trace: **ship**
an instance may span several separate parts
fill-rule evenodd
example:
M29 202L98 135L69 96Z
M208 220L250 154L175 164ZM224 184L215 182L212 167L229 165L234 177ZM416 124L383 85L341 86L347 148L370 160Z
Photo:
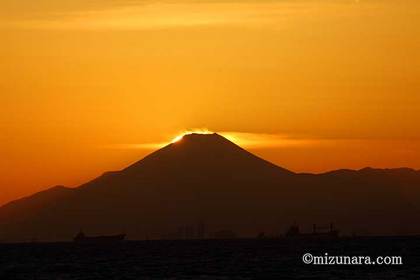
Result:
M304 233L300 232L299 226L295 224L290 227L286 232L285 236L286 238L305 239L337 239L339 236L339 232L338 230L334 228L334 224L330 223L329 227L323 227L318 226L315 224L313 224L313 231L309 233Z
M111 235L105 236L106 235L100 236L86 236L83 231L81 231L74 237L73 241L77 243L111 243L120 242L125 240L126 234Z

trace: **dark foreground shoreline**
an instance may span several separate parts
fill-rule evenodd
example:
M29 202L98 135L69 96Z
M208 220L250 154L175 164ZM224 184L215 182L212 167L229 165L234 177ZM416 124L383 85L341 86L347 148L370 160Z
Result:
M41 243L0 244L0 279L420 279L420 237L361 237L359 238L342 238L335 240L242 239L226 240L173 240L127 241L111 244L76 244L71 242ZM303 264L302 257L306 252L316 256L332 255L343 256L369 256L373 259L379 256L402 256L403 265L321 265Z

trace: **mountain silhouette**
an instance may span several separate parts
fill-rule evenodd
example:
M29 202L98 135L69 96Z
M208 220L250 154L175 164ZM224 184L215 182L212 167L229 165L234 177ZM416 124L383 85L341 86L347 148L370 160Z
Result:
M415 222L420 213L419 201L420 172L410 169L386 169L339 170L321 174L298 174L277 166L254 155L216 133L186 135L179 141L168 145L120 171L108 172L97 178L76 188L55 187L28 197L8 203L0 208L0 240L19 241L34 239L43 240L69 240L80 228L91 234L127 233L129 238L136 239L167 237L186 225L205 224L208 233L224 230L231 230L242 236L254 236L263 231L279 234L295 221L304 224L335 222L343 232L365 234L412 234L420 232L420 226Z

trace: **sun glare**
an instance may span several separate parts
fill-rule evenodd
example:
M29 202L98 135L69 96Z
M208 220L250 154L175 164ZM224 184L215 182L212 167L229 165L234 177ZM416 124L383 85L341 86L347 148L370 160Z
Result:
M180 141L185 135L196 134L211 134L215 133L206 129L198 129L196 130L191 130L185 131L182 133L178 135L172 139L171 143L174 143Z

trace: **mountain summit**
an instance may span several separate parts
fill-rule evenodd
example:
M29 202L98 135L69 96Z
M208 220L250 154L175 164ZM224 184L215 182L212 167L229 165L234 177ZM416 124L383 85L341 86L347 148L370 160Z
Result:
M126 232L131 239L158 238L175 238L180 228L198 224L205 225L208 233L223 230L232 230L243 236L253 236L262 231L278 234L295 221L305 224L336 222L343 231L376 234L408 234L420 231L419 225L410 223L419 215L420 200L416 186L420 186L420 173L416 171L398 172L391 170L376 171L372 169L356 171L342 170L318 175L310 174L297 174L266 161L250 153L218 134L193 134L186 135L180 140L162 148L120 171L109 172L77 188L56 187L23 199L12 202L0 208L0 240L21 241L35 238L41 240L69 240L82 227L88 234L105 234Z
M232 142L216 133L210 134L204 134L192 133L184 136L178 141L170 144L123 170L123 172L137 173L141 173L153 171L176 173L180 176L186 175L186 173L192 173L205 175L209 172L215 174L232 176L236 172L241 172L243 176L247 174L262 175L265 173L276 175L292 174L292 172L279 167L256 156L243 149Z

